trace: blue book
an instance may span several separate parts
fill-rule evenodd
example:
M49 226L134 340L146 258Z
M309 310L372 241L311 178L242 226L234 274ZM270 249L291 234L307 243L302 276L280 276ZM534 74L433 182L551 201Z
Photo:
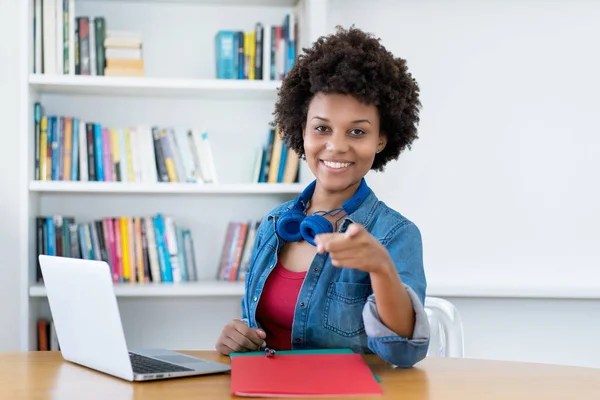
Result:
M215 52L217 79L236 79L237 75L236 67L238 55L238 50L236 46L238 36L237 32L225 30L219 30L215 37Z
M104 161L102 141L102 126L96 122L94 125L94 155L96 167L96 181L104 181L104 172L103 167Z
M161 273L161 278L162 282L173 282L172 268L170 261L170 256L166 245L165 238L165 227L163 215L159 214L153 218L155 233L155 237Z
M288 151L287 147L284 142L283 144L282 142L282 148L279 165L277 182L282 184L284 175L287 158Z
M54 221L53 217L46 217L46 227L47 249L47 255L54 256L56 255L56 245L55 228Z

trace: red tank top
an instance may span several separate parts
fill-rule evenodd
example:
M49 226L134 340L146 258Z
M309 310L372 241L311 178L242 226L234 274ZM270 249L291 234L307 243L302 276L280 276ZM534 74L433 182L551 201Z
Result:
M284 268L282 264L278 261L265 283L257 309L256 314L256 318L266 334L266 340L267 346L276 350L287 350L291 349L291 333L295 309L297 300L306 272L293 272Z

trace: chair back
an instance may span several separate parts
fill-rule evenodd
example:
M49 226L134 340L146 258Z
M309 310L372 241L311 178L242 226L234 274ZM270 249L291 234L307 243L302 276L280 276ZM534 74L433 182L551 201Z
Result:
M425 302L425 309L430 323L431 333L430 345L427 356L440 357L453 357L464 358L464 336L462 322L459 312L451 302L440 298L432 297L426 297Z

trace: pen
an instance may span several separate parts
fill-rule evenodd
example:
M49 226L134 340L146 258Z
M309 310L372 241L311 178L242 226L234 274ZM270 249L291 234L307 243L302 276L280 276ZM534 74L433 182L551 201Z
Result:
M272 357L274 356L276 352L275 350L265 346L266 347L261 348L262 351L265 351L267 357Z

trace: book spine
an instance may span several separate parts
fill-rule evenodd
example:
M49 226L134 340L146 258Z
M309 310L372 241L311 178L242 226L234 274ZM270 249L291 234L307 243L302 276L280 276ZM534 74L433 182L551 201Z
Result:
M255 51L254 64L253 66L255 71L254 76L256 80L263 80L263 61L264 31L264 27L262 23L258 22L255 27Z
M80 135L79 130L80 126L80 122L78 118L73 118L71 126L72 130L72 143L71 166L71 173L70 171L72 181L79 181L79 166L80 162L79 158L80 150L79 141Z
M48 150L47 152L48 144L48 117L42 115L40 125L40 140L39 144L40 158L40 170L38 175L36 179L42 180L43 181L47 180L48 170L49 172L48 163Z
M40 159L41 137L41 128L42 108L40 103L36 102L34 105L34 144L35 148L34 159L34 180L39 179L40 175Z
M95 51L96 55L96 69L97 75L103 76L106 64L105 52L104 41L106 37L106 23L104 17L95 17L95 29L96 47Z
M184 243L187 264L188 270L188 279L191 281L197 281L198 279L197 275L196 262L194 248L193 239L190 231L191 230L187 229L183 231Z
M91 75L91 62L90 49L89 26L89 17L78 17L78 27L79 49L79 71L80 75Z
M148 255L150 266L150 270L151 278L152 282L160 282L162 281L160 260L159 260L156 241L155 236L156 228L155 230L154 219L151 217L145 217L145 221L147 240Z
M62 171L62 180L71 180L71 174L73 143L72 136L73 138L73 132L72 127L73 121L72 117L64 117L63 121L64 141L64 145L61 152L63 160Z
M95 148L94 129L94 124L90 123L86 123L86 134L87 152L87 156L88 176L90 181L97 181L96 166Z
M160 261L161 273L161 278L162 282L173 282L173 278L169 256L168 250L165 241L165 229L163 216L159 213L154 219L155 235L158 257Z
M144 282L147 283L151 281L151 275L149 259L148 246L147 222L146 218L141 217L140 220L141 244L141 248L143 269Z
M96 181L104 181L104 158L102 142L102 128L100 124L96 123L94 126L94 133L93 137L94 143L94 157L96 165Z
M84 182L89 180L88 154L87 149L88 149L87 132L87 127L85 121L80 121L79 124L79 179Z

